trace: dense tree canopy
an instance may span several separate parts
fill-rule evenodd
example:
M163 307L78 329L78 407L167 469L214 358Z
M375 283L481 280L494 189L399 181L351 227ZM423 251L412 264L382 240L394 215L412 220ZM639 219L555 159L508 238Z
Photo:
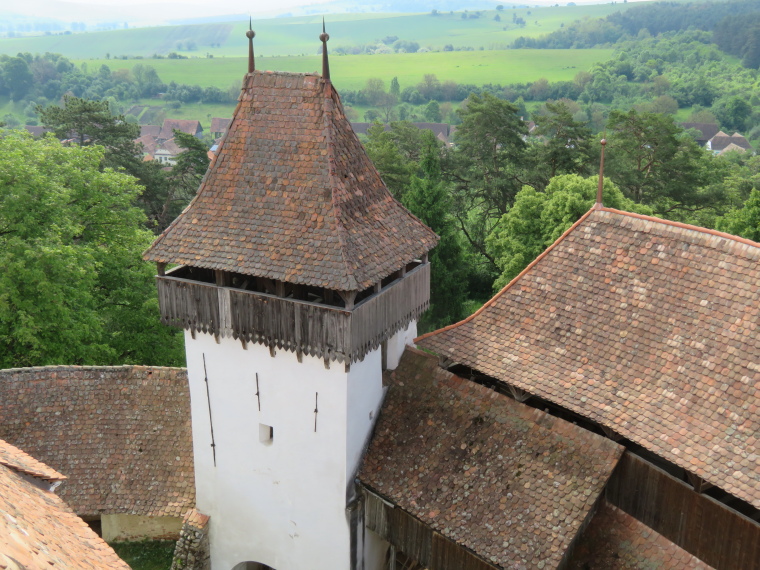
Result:
M0 367L28 366L51 364L108 364L129 363L177 365L182 361L181 337L159 323L152 268L141 259L141 253L152 240L152 234L144 229L144 213L134 205L141 189L132 177L102 167L103 147L66 147L52 137L36 141L22 133L10 131L0 138L0 266L4 268L0 275Z
M496 261L501 272L494 284L495 289L500 289L516 276L534 259L592 207L595 201L598 187L598 178L586 178L570 174L553 178L542 193L527 185L519 192L512 207L502 218L497 228L489 237L487 243L489 252ZM605 178L603 186L603 201L606 207L647 214L653 213L650 208L636 204L623 196L622 192L611 182Z
M431 306L420 321L420 332L427 332L459 320L465 316L465 303L467 299L467 276L463 269L465 262L458 229L451 213L450 196L442 178L440 164L440 145L429 130L423 136L423 152L420 164L420 176L412 175L409 188L404 194L402 201L406 207L439 235L440 241L430 254L431 272Z

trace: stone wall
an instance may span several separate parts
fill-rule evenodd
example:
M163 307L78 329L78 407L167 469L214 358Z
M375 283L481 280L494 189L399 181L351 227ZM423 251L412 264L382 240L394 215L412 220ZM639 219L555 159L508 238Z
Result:
M208 528L209 516L204 515L192 508L185 516L179 538L175 550L171 570L210 570L210 554L208 534Z

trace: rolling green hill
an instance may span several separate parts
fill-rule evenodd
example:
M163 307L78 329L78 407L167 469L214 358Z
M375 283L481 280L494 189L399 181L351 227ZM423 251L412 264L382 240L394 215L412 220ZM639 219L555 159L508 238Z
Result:
M458 83L481 85L489 83L500 84L534 81L543 77L552 82L572 79L578 72L588 70L594 63L610 58L612 49L590 49L586 50L513 50L341 56L330 56L331 77L338 89L361 89L369 77L378 77L388 82L397 76L402 89L420 82L424 74L433 73L442 81L452 80ZM104 63L113 71L122 68L130 69L138 64L153 66L163 81L227 88L232 84L239 84L247 69L247 58L215 58L176 60L169 59L147 60L88 60L77 63L85 63L92 73ZM309 72L321 70L321 56L293 56L289 57L257 57L257 68L263 70Z
M428 14L345 14L328 16L328 30L331 36L330 48L345 47L375 42L388 36L396 36L400 39L419 42L420 46L438 50L449 44L456 48L493 49L504 48L520 35L533 37L548 33L579 19L601 17L629 8L630 2L581 6L548 7L481 11L479 18L471 18L476 12L466 13L446 13L435 16ZM0 39L0 54L54 52L75 59L133 56L149 57L154 54L166 54L173 51L192 57L244 55L246 51L246 21L222 23L144 28L75 34ZM319 47L318 36L321 30L321 17L311 16L262 20L254 23L257 53L269 56L315 54ZM513 14L527 22L523 28L512 23ZM499 14L500 22L493 19Z

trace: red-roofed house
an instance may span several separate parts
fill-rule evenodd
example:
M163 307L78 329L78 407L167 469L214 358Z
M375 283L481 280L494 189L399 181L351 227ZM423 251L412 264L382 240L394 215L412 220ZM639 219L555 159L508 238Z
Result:
M201 138L203 134L203 129L199 121L195 120L165 119L161 128L160 132L157 137L160 141L172 139L174 136L174 130L175 130Z

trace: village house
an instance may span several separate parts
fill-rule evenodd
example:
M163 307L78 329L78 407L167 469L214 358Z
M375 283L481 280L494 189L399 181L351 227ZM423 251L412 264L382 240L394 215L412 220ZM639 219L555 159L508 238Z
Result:
M719 132L706 142L705 148L715 154L722 154L730 150L737 150L741 152L752 151L752 147L745 137L737 132L732 135L728 135L722 131Z
M219 118L215 117L211 119L210 131L211 135L215 139L222 137L226 132L232 119L224 118Z

